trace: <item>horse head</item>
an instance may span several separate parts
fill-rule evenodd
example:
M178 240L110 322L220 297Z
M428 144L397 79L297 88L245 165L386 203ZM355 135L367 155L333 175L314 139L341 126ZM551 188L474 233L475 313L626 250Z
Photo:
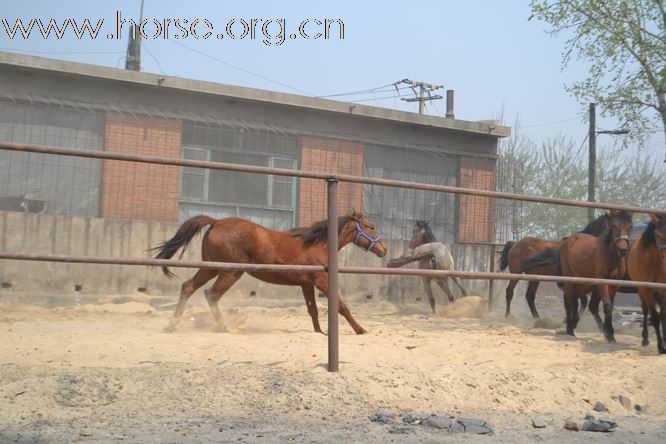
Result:
M376 230L376 226L361 213L352 208L350 213L348 216L348 225L353 232L353 243L365 251L370 251L380 258L386 256L387 250L381 236Z
M609 235L612 236L612 239L618 252L621 257L626 257L629 250L629 240L633 227L632 214L623 210L611 210L606 214L608 215L610 228Z
M420 245L437 241L431 229L429 220L417 220L414 227L413 232L412 238L410 242L410 248L413 249Z

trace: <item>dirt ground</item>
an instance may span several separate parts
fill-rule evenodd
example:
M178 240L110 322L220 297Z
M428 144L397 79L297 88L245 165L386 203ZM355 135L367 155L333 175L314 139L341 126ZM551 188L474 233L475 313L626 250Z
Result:
M432 317L425 302L397 306L383 301L352 299L349 304L358 320L370 333L357 337L341 317L340 373L326 372L327 338L313 331L302 299L280 299L276 299L230 295L223 300L226 333L211 332L211 319L199 293L195 295L183 321L175 333L162 332L172 311L154 308L165 301L139 294L106 303L54 308L8 302L8 297L0 299L0 442L525 442L666 442L666 356L657 356L654 341L646 349L640 346L639 325L617 325L617 344L607 345L587 314L575 339L555 334L554 329L532 328L521 294L513 302L518 315L505 322L502 307L490 316L477 308L486 301L466 299ZM398 427L370 422L367 416L379 412L436 414L482 418L494 427L494 436L450 432L423 426ZM610 411L593 414L619 423L614 433L573 432L562 429L567 417L581 422L597 400L603 402ZM547 427L533 429L531 417L542 416ZM318 299L322 324L326 321L325 299ZM627 409L618 402L619 394L632 400ZM634 403L644 407L644 412L636 412Z

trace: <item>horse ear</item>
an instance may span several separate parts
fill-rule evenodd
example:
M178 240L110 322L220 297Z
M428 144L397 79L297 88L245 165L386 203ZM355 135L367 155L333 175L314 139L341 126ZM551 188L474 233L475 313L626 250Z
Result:
M659 215L655 213L649 213L649 217L652 222L656 224L659 224L661 219Z
M354 207L352 207L350 208L349 217L353 220L357 220L361 217L361 213L357 212Z

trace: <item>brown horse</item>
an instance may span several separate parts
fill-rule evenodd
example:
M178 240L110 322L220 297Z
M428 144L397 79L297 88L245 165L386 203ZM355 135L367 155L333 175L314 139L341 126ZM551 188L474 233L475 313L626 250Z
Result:
M655 282L666 283L666 214L650 214L650 222L645 230L633 244L629 253L627 268L631 279L637 281ZM666 353L662 335L666 333L666 290L657 290L660 295L660 314L657 313L653 296L655 290L650 288L638 287L638 293L640 298L644 317L642 335L642 346L649 346L648 333L648 315L650 315L657 339L658 352L662 354ZM659 316L661 320L662 333L660 331L660 325Z
M629 239L633 226L631 214L627 212L614 210L607 213L609 217L610 228L605 236L597 237L588 234L578 233L562 241L559 252L561 276L567 276L608 279L622 277L626 270L626 259L629 248ZM578 307L578 299L588 294L595 286L588 284L563 283L566 317L567 333L572 336L579 320ZM609 289L609 285L597 285L596 289L604 307L604 320L603 329L605 337L609 343L615 342L612 321L613 299L615 288Z
M204 215L194 217L184 222L175 235L169 240L155 248L158 259L170 259L181 248L185 249L196 234L208 225L212 226L204 235L202 243L202 259L207 261L261 264L327 265L328 248L327 244L328 222L323 221L306 228L297 228L287 231L275 231L243 219L233 217L217 220ZM193 277L182 284L180 298L172 320L165 330L172 331L176 328L189 298L196 290L216 276L216 280L211 288L205 291L205 296L218 327L222 327L222 319L218 304L219 300L244 273L243 271L223 271L211 269L200 269ZM328 297L328 278L326 272L247 272L253 277L272 284L296 286L301 287L315 332L321 333L315 297L315 287ZM362 215L353 210L351 214L338 218L338 250L352 242L364 250L372 252L379 257L386 256L386 249L380 235L375 230L375 226ZM339 311L358 335L367 332L357 323L343 299L339 297ZM172 273L164 266L163 273L172 278Z
M500 272L508 268L510 273L520 274L518 273L549 275L556 275L558 266L557 261L545 263L526 269L522 265L526 259L548 250L558 251L561 241L551 241L533 237L526 237L515 243L510 241L505 244L499 260ZM598 237L608 229L608 218L605 214L590 222L580 233L590 234ZM536 292L539 286L539 281L529 281L526 293L526 299L532 315L536 320L539 316L535 303ZM507 319L510 315L511 303L518 280L510 280L506 290L506 307L505 316Z

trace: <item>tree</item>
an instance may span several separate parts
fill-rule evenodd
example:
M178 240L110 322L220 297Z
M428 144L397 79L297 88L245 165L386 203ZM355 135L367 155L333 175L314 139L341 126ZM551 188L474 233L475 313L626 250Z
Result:
M531 20L535 18L551 25L549 34L556 36L562 34L568 35L563 56L562 69L566 68L573 57L591 62L588 78L566 87L580 102L595 102L600 104L604 114L615 116L625 126L631 129L631 134L638 140L645 140L656 122L660 122L666 137L666 9L663 0L531 0ZM654 112L645 114L649 110Z

